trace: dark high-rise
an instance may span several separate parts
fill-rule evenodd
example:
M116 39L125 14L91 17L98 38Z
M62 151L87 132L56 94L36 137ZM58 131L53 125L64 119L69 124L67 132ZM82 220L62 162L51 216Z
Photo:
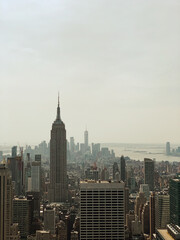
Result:
M120 179L124 182L126 178L126 173L125 175L126 171L125 173L125 166L126 168L125 164L125 160L124 156L121 156L120 161Z
M169 194L170 196L170 223L180 226L180 179L178 178L176 179L171 179L170 182Z
M149 185L149 190L152 191L154 190L154 161L152 159L146 158L144 160L144 183Z
M57 115L56 119L52 125L50 144L50 187L48 193L50 202L65 202L67 199L67 169L66 148L66 132L65 125L61 119L60 114L59 97L58 100Z

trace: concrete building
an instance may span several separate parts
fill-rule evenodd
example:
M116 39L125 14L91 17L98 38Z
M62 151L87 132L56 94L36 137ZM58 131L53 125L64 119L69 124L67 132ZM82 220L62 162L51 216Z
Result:
M171 142L167 142L166 145L166 155L170 155L171 154L170 143Z
M150 201L150 207L149 205L150 209L149 207L150 213L150 238L151 240L153 239L153 235L155 232L155 220L156 222L155 215L155 193L153 192L151 192Z
M165 229L167 224L171 223L170 222L170 196L168 194L162 193L158 193L156 196L155 202L156 216L156 228L158 228Z
M166 229L157 229L156 232L156 238L154 239L161 240L179 240L180 238L180 226L172 224L168 224Z
M135 204L135 215L139 217L140 220L140 216L141 212L140 211L142 205L143 207L146 202L146 199L145 194L140 192L138 196L136 197Z
M89 131L85 130L84 135L84 141L85 151L88 151L89 149L88 136L88 132Z
M170 223L172 223L180 226L180 178L176 178L178 179L171 179L170 182L169 194L170 196Z
M140 184L140 187L139 192L144 193L147 200L148 201L149 201L150 193L149 189L149 185L147 184Z
M10 240L10 229L12 221L12 183L10 170L3 164L1 164L0 167L0 239L3 240Z
M11 225L10 230L10 240L20 240L20 232L18 228L18 225L19 224L15 223Z
M151 159L145 158L144 161L144 183L149 185L150 192L151 191L155 190L154 189L154 161Z
M113 180L116 180L116 173L118 172L119 174L119 168L117 162L114 162L113 167Z
M104 182L98 181L99 182L91 181L81 182L80 185L80 239L83 240L102 240L117 239L121 240L121 239L125 240L124 226L125 222L124 221L124 183L111 182L103 181Z
M31 167L31 191L34 192L40 192L41 190L41 161L33 161Z
M57 116L52 126L50 144L50 187L48 193L50 203L51 202L65 202L67 199L67 188L68 190L67 181L67 172L66 143L66 131L65 126L62 120L61 119L60 115L59 98L58 99Z
M145 234L149 234L150 232L150 225L149 210L149 202L146 202L142 210L142 232Z
M44 211L44 230L49 231L50 231L51 234L55 234L55 209L53 209L49 207L50 208L46 208Z
M36 231L36 240L51 240L52 238L50 231L46 231L38 230L40 231Z

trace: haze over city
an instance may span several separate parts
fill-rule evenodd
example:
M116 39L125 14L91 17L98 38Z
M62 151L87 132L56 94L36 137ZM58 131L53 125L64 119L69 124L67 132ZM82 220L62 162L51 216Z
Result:
M77 141L83 141L83 132L87 126L90 142L164 143L168 141L175 143L180 143L180 132L179 128L180 116L180 68L179 64L180 50L180 4L179 0L125 1L116 0L110 1L104 0L56 1L45 1L1 0L0 7L1 35L0 40L0 105L1 113L0 122L1 144L35 144L43 140L49 141L51 126L56 117L57 97L59 90L62 121L66 122L67 137L74 136Z

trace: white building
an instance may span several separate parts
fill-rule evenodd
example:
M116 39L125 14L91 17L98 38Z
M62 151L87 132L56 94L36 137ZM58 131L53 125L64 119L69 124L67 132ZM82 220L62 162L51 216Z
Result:
M99 182L91 181L81 182L80 185L80 240L106 240L108 239L125 240L124 225L124 182L117 182L97 181Z

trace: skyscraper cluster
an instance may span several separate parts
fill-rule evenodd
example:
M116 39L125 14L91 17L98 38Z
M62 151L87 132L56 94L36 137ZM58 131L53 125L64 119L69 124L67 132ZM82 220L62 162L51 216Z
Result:
M87 129L84 131L84 143L75 143L74 137L71 137L69 143L66 138L66 130L65 125L61 118L60 109L60 103L58 98L57 114L50 133L49 156L47 160L47 153L48 145L43 141L33 152L31 147L26 147L24 156L22 147L19 154L15 145L12 149L11 156L7 156L6 161L0 152L0 156L3 161L0 165L0 240L16 240L20 239L37 240L114 240L156 240L178 240L180 235L180 166L179 162L175 162L171 163L167 161L159 162L149 158L144 158L144 161L133 160L126 156L116 157L114 151L105 146L103 147L98 143L89 144L89 137ZM166 146L166 153L171 154L169 142ZM39 153L44 151L44 155Z

